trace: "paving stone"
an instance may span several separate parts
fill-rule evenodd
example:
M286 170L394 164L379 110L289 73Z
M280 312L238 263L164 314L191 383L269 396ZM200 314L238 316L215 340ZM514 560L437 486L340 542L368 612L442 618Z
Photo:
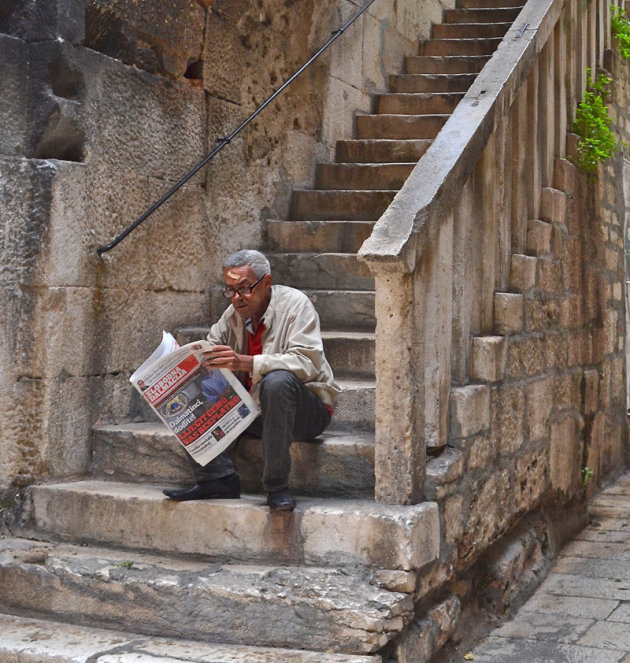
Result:
M615 600L589 598L588 601L577 600L573 597L565 597L537 592L532 598L525 603L521 610L525 612L530 612L561 615L594 620L610 619L620 604Z
M506 638L529 638L537 640L546 640L559 643L576 643L590 626L594 625L594 620L575 617L568 615L548 614L540 614L529 612L519 612L515 619L506 623L494 632L496 636Z
M473 659L476 663L596 663L622 663L625 654L622 652L599 648L532 640L533 639L513 639L497 638L490 636L484 643L474 650Z
M630 651L630 629L626 623L605 621L601 621L594 624L584 635L579 641L579 644L590 646L604 646L613 649L617 649L626 653Z
M630 603L622 603L608 618L609 621L617 621L626 623L630 625Z
M585 577L580 575L562 574L553 574L545 580L541 586L542 591L552 594L586 598L602 598L626 601L630 601L630 583L626 582L619 583L614 580L598 578Z

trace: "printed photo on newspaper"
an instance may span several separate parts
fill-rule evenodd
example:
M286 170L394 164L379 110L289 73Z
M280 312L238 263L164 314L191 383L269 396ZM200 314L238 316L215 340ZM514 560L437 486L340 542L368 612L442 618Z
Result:
M179 347L173 336L164 331L162 342L151 355L131 376L130 381L160 418L169 428L196 462L205 465L227 448L258 416L259 410L248 392L231 371L206 368L203 364L203 353L211 350L212 346L207 340L198 341Z

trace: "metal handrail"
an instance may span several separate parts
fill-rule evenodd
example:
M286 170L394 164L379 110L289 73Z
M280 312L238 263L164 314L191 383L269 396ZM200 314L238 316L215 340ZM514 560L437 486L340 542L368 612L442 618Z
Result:
M366 11L375 0L369 0L366 4L350 19L340 28L332 32L328 41L312 55L310 59L303 65L230 134L226 137L218 139L219 144L184 176L174 186L113 240L109 243L96 249L96 253L100 256L114 248L143 222L212 159L219 152L227 145L281 93L296 79L337 39Z

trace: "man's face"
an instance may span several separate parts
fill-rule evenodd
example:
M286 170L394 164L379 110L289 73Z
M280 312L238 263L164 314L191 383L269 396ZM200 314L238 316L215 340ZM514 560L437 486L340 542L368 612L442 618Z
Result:
M231 297L231 301L238 314L244 319L252 317L257 321L264 313L269 303L270 297L271 281L272 283L271 275L267 274L262 279L254 288L252 292L243 295L235 294ZM237 289L253 285L258 280L249 264L241 267L231 267L224 270L224 281L227 288Z

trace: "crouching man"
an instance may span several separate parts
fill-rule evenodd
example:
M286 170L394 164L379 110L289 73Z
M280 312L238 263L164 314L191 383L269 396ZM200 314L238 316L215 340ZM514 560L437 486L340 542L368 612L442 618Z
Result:
M262 484L267 493L267 504L271 509L293 510L295 501L288 488L290 465L289 447L292 441L313 439L324 431L330 422L335 395L340 391L324 354L318 315L305 294L291 287L272 284L270 264L264 255L254 250L242 250L228 257L224 263L224 295L232 303L207 335L214 347L205 357L204 363L209 369L226 368L238 374L260 404L261 414L248 429L248 433L261 438L263 469ZM228 453L224 452L204 467L195 464L196 485L180 490L164 489L164 494L178 501L217 498L236 498L240 496L240 482Z

